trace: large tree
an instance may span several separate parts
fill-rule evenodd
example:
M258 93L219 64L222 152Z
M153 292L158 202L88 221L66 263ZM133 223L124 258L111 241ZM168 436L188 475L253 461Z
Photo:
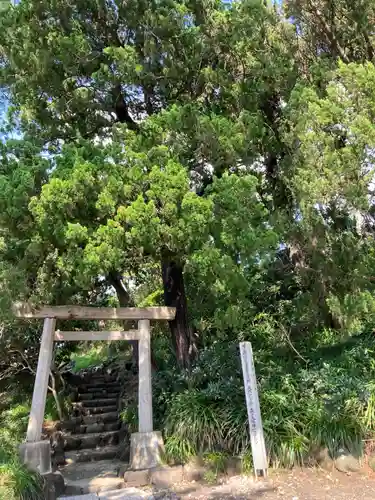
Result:
M138 131L140 121L173 103L194 99L204 93L205 84L201 76L202 70L213 63L212 47L206 27L200 27L211 15L216 5L192 5L182 2L99 2L79 3L66 1L53 3L26 1L8 9L1 19L3 36L0 42L2 57L2 80L8 87L15 112L14 117L19 120L24 133L45 144L59 144L58 140L71 141L78 137L94 139L106 137L109 128L116 122L127 124L129 129ZM164 255L162 263L166 304L177 307L176 320L170 324L177 345L185 346L185 353L178 356L186 358L191 336L188 318L181 263L172 255ZM109 276L123 306L129 304L129 295L124 287L118 265Z
M326 58L335 60L340 59L345 63L354 62L363 62L367 60L373 61L375 56L375 41L373 29L375 21L375 5L371 0L285 0L286 11L298 28L301 39L301 54L309 60L321 60Z
M286 23L260 1L245 2L228 9L219 1L119 2L93 1L85 4L65 1L43 3L26 0L6 10L1 19L0 51L2 84L7 88L12 103L10 124L19 126L25 135L42 146L49 146L51 155L60 152L61 144L83 139L100 141L111 139L111 127L116 123L124 124L138 136L144 150L150 127L143 127L142 122L165 109L170 110L161 120L162 142L153 135L150 144L161 142L173 150L194 183L193 188L201 197L214 178L242 164L248 167L265 154L268 180L283 195L283 184L277 181L276 165L280 154L279 140L275 128L280 101L293 84L293 64L289 58L289 48L282 43L292 35ZM183 279L184 263L178 252L168 250L160 253L165 303L177 307L176 320L170 323L180 362L185 365L192 348L192 333L188 318L185 288ZM128 304L128 296L121 279L121 266L108 270L108 275L123 305ZM126 249L116 249L119 254L126 253Z
M212 330L240 328L257 312L268 309L293 332L309 331L319 326L343 328L343 311L348 294L354 295L361 289L371 290L367 277L372 274L371 239L358 229L359 212L371 227L372 205L363 203L370 185L363 181L357 191L342 188L342 183L358 177L373 143L366 133L354 134L344 115L344 109L356 109L362 83L363 62L372 58L372 4L363 2L286 2L287 20L280 6L271 6L260 0L246 0L228 5L216 0L140 2L94 1L83 4L63 0L53 3L24 0L4 11L0 21L0 80L10 99L9 128L17 128L34 150L29 159L19 152L3 152L3 162L10 167L4 172L2 202L10 216L1 222L7 249L3 257L30 268L28 293L34 295L35 282L50 302L62 302L82 289L94 290L102 284L113 286L123 306L132 299L125 281L143 285L142 266L159 267L165 303L177 307L176 320L170 323L179 363L185 367L194 348L192 325L209 324ZM338 66L340 59L346 63L353 61L358 71L351 70L353 83L342 108L337 88L347 88L349 79ZM187 295L194 303L189 315ZM26 264L36 257L35 270ZM16 223L19 211L26 222ZM200 299L208 287L207 301ZM26 182L26 195L19 194ZM350 247L351 260L344 257Z

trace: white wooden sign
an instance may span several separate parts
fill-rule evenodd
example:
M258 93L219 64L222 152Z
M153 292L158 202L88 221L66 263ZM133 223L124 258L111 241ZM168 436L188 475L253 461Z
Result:
M254 470L256 475L261 474L266 475L268 466L263 430L258 393L252 348L250 342L241 342L240 347L241 359L243 374L245 392L251 442Z

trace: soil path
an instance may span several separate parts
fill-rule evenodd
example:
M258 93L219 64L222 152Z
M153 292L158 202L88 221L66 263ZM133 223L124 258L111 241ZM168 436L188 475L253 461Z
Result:
M188 500L282 500L375 500L375 479L373 475L364 473L346 474L334 471L330 473L316 469L305 469L286 472L271 473L268 480L255 481L247 477L234 477L224 484L211 487L192 483L179 487L174 490L181 499Z

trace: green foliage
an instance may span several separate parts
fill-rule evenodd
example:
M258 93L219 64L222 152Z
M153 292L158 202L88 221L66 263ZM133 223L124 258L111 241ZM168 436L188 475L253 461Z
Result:
M270 462L273 466L289 467L308 463L311 450L326 446L333 455L341 447L361 454L362 440L374 431L373 425L374 399L373 391L374 363L372 359L374 345L372 340L347 346L339 356L331 357L329 350L324 356L318 350L310 356L306 365L296 358L289 364L287 359L279 358L273 362L270 352L260 350L256 355L262 415L267 449ZM180 460L189 458L189 452L184 456L181 450L191 448L194 453L208 452L208 456L221 458L224 452L244 457L243 461L246 471L251 467L251 454L249 455L248 423L238 354L234 345L232 351L225 350L221 344L214 349L207 349L190 374L184 377L185 386L190 385L184 391L170 394L165 424L166 448ZM159 390L156 380L155 389Z
M5 500L41 500L44 498L43 487L44 482L41 476L28 470L16 459L16 460L6 463L0 463L0 499Z
M45 410L45 414L44 416L45 420L54 422L60 420L60 416L57 408L55 399L52 394L48 394L47 396ZM63 392L59 392L58 396L61 409L64 416L68 415L71 409L71 405L69 400Z
M71 354L71 361L74 363L72 368L73 372L77 372L93 367L102 365L106 360L107 362L109 356L108 345L104 343L100 344L94 343L89 346L90 347L84 346L79 350Z
M54 421L59 420L59 416L57 411L56 406L54 399L51 395L48 395L47 397L45 409L45 420L50 421Z
M192 442L189 438L184 438L176 434L172 434L168 439L165 445L165 451L167 460L176 463L186 463L192 457L196 456L197 451Z
M188 390L174 396L173 403L168 412L168 419L166 423L166 432L170 434L175 434L175 423L178 428L178 434L180 438L189 440L196 449L210 448L221 441L222 423L217 419L217 415L215 407L207 404L207 400L202 393L195 390Z
M214 470L209 470L204 473L204 480L209 484L215 484L217 480L217 475Z
M249 474L253 472L253 459L252 455L251 448L247 448L242 454L241 458L242 468L242 472L245 474Z
M126 423L128 427L128 431L131 433L137 432L138 426L138 406L135 402L133 405L128 405L120 414L120 415L122 422Z
M339 0L333 8L329 0L318 3L306 1L289 0L285 3L287 10L287 15L292 17L300 35L302 48L300 57L304 57L310 62L319 62L319 66L330 67L339 58L346 62L351 61L361 62L373 59L373 51L374 35L371 28L374 14L374 3L370 0L366 0L359 2L353 2L345 0ZM335 26L334 36L328 36L332 26ZM322 51L317 51L318 46Z
M172 0L119 2L21 1L7 4L0 15L0 86L10 104L0 140L0 378L32 390L25 374L35 370L39 343L38 325L20 323L10 316L11 302L25 299L35 304L142 305L176 305L176 322L170 322L171 337L162 326L153 335L153 352L159 369L155 381L155 419L165 428L167 452L181 461L200 451L248 455L249 443L236 344L250 339L256 352L265 428L270 462L286 466L302 463L313 446L354 448L375 428L372 342L363 340L363 332L373 331L375 322L375 219L374 215L375 73L374 5L370 0L322 2L287 0L285 10L261 0L193 2ZM76 371L99 365L111 354L102 346L72 354ZM13 424L9 414L3 441L6 448ZM172 267L182 272L179 284L167 274ZM189 374L174 365L187 366L195 354L197 359ZM68 359L71 352L59 346L56 358ZM135 423L129 409L123 416L131 427ZM51 402L46 414L55 416Z
M24 403L22 404L15 404L0 414L0 422L1 426L0 433L1 440L0 441L0 460L6 463L13 457L18 455L17 445L24 440L24 434L26 430L30 411L30 403Z
M44 498L43 489L43 480L38 474L28 471L20 462L18 456L18 446L23 441L29 417L30 406L27 402L22 404L14 404L7 410L0 412L0 500L41 500Z
M209 452L204 455L204 461L214 472L217 475L224 472L226 467L226 461L227 457L225 453L221 452Z
M346 333L361 328L369 305L367 294L372 294L373 244L370 234L373 125L373 68L369 22L374 10L368 2L354 9L345 2L332 13L326 4L319 12L306 2L287 2L294 23L262 1L242 0L224 8L222 2L210 2L200 7L183 2L164 2L146 7L136 0L129 9L114 4L75 6L66 1L53 5L25 0L4 10L0 25L1 84L9 91L9 126L23 131L23 139L4 142L1 149L1 281L11 297L19 296L38 302L62 303L74 300L94 302L92 293L105 293L113 283L109 276L126 276L136 287L147 287L151 300L162 301L159 286L143 269L167 259L182 267L191 308L191 322L204 344L242 330L259 314L269 314L288 334L301 329L311 334L328 326ZM322 29L333 22L336 39ZM122 41L124 32L138 34ZM359 232L360 218L369 221ZM321 17L318 31L313 20ZM365 49L358 46L364 37Z

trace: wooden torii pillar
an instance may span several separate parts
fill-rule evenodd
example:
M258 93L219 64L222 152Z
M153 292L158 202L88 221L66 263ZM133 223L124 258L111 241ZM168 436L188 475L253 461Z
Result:
M172 320L175 316L175 308L165 307L131 308L116 308L73 306L42 306L38 308L34 308L27 304L15 304L14 309L15 317L29 319L44 319L44 323L31 408L27 432L26 441L20 448L21 458L31 468L43 474L51 472L50 445L48 441L41 441L42 430L54 342L68 341L121 340L139 340L139 376L138 409L139 432L131 435L131 466L132 470L152 468L160 464L163 447L162 433L153 430L152 389L151 350L150 339L150 320ZM122 331L55 331L56 319L65 320L138 320L138 330Z

